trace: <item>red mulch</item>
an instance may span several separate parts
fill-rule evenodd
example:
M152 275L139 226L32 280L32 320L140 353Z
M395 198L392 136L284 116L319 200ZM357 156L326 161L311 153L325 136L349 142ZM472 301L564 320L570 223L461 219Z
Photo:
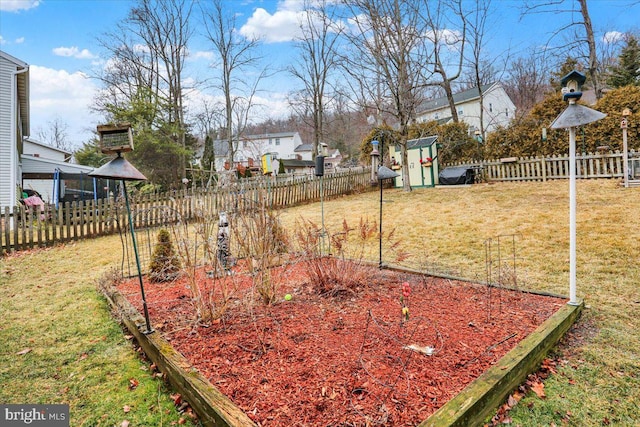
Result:
M231 297L224 314L219 320L206 324L196 323L188 280L184 278L170 283L144 283L152 325L208 379L261 426L415 426L434 412L492 365L563 305L565 300L450 280L424 277L373 268L373 281L364 287L329 297L315 294L298 265L288 268L281 276L273 275L279 286L277 303L266 306L247 290L251 279L240 273L215 281L200 271L198 281L206 300L210 291L217 295L223 283ZM140 306L140 294L137 280L128 280L118 287L135 305ZM401 290L403 281L411 285L409 321L402 322ZM435 349L431 356L404 348L412 344ZM291 302L282 299L287 292L293 295Z

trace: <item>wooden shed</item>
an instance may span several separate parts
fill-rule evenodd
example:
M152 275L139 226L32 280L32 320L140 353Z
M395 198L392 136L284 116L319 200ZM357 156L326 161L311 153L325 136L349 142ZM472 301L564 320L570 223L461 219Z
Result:
M431 136L407 141L407 151L410 185L413 187L434 187L438 182L439 167L438 162L438 157L437 136ZM399 163L402 158L399 145L390 146L389 153L392 159L392 163L391 168L400 173L401 166ZM401 176L395 179L395 187L403 187L403 178Z

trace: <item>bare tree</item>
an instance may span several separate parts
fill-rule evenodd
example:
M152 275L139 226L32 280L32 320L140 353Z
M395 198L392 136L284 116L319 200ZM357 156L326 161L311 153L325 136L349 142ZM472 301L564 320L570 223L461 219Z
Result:
M461 76L464 57L464 53L467 30L467 22L462 7L462 0L423 0L423 3L418 3L415 12L425 23L426 34L432 46L431 61L425 64L429 76L439 76L438 80L429 84L439 86L443 91L448 101L453 121L457 123L459 119L453 95L452 83Z
M535 0L526 0L523 5L523 13L563 13L570 18L569 22L553 32L546 44L551 48L551 43L557 36L570 34L569 40L554 48L560 51L565 56L580 57L587 62L587 71L597 99L602 98L602 89L600 78L602 71L598 59L596 42L592 22L588 11L587 0L550 0L542 2ZM581 51L583 55L576 55L576 51ZM580 19L576 19L579 15Z
M464 18L467 23L469 49L467 49L468 62L470 64L473 86L478 88L480 108L479 119L480 127L479 132L483 139L486 137L485 133L484 110L484 100L483 85L489 83L487 76L487 68L491 67L485 62L483 62L487 21L491 10L491 0L477 0L474 4L474 9Z
M186 178L187 153L183 78L186 57L188 53L187 45L192 34L190 23L193 2L186 0L139 0L131 9L126 20L118 24L117 28L100 39L101 44L109 54L107 65L98 77L105 85L96 100L94 108L104 113L109 119L127 117L133 121L138 130L156 130L161 127L166 135L166 140L177 157L170 179L164 172L165 180L172 185L181 177ZM137 151L136 156L149 157Z
M513 59L508 67L508 77L504 83L505 90L516 106L517 114L521 117L528 113L534 105L543 100L546 94L551 88L549 81L550 70L548 58L542 53L531 51L529 55Z
M214 68L219 74L220 85L216 88L221 89L224 99L225 137L228 143L228 160L230 167L233 167L235 154L234 139L241 137L249 117L258 83L265 75L264 69L251 84L251 79L247 79L247 72L256 66L259 59L255 54L258 44L258 40L254 38L243 38L236 29L236 15L226 12L222 0L214 0L202 6L202 14L206 38L211 42L218 57L219 62Z
M326 89L331 71L335 68L337 58L335 48L341 32L341 27L334 22L334 15L328 7L327 0L304 0L304 21L300 23L301 34L296 43L299 54L298 65L289 67L289 72L305 86L299 94L303 103L307 105L313 131L313 158L317 156L319 146L325 137L323 129L324 123Z
M37 134L39 140L48 145L67 151L71 151L71 146L68 140L68 124L56 116L52 121L47 122L47 128L40 129Z
M185 59L188 53L187 45L192 33L189 23L192 10L192 2L187 0L139 0L138 6L132 9L129 19L138 29L138 35L142 38L153 55L158 58L163 70L159 70L158 76L163 79L166 86L166 101L170 107L169 122L175 124L176 142L183 147L184 154L181 159L182 179L186 178L186 132L182 80Z
M343 56L346 73L350 78L347 82L361 108L365 109L373 107L377 110L378 127L386 116L393 119L400 138L397 142L401 149L401 160L404 191L411 191L409 176L407 148L408 126L415 117L416 110L421 100L421 92L426 84L423 66L429 55L425 49L424 36L425 32L415 8L415 2L411 0L352 0L347 3L354 26L353 30L348 36L352 49Z

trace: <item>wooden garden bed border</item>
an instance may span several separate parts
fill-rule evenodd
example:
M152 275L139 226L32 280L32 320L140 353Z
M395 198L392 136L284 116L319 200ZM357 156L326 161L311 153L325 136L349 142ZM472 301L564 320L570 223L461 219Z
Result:
M530 373L535 371L549 351L564 335L578 318L584 306L583 300L577 305L566 304L504 356L499 361L423 422L417 427L456 426L470 426L483 425L485 420ZM205 378L166 340L157 333L145 334L145 320L133 306L115 287L102 290L112 308L117 312L125 326L136 339L146 354L167 377L173 386L193 408L204 426L256 427L255 423L227 397ZM418 271L392 266L393 270L415 273ZM530 293L551 296L565 297L542 292L526 291ZM441 276L447 278L469 281L461 278Z

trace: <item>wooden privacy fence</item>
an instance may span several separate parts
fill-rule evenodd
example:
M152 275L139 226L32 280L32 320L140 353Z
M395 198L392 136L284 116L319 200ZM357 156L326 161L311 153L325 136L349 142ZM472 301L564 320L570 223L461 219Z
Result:
M505 158L497 160L450 164L445 166L468 166L480 171L482 179L489 181L544 181L552 179L562 179L569 178L569 155L548 157L537 157ZM576 155L576 178L623 178L623 153L616 151L605 153L585 153ZM629 158L640 157L640 152L629 151Z
M260 204L265 203L271 208L276 209L319 200L321 193L326 200L339 195L372 190L369 168L361 168L355 171L350 170L320 177L310 176L289 176L282 178L262 177L238 181L221 188L206 189L198 188L164 193L144 194L131 194L130 199L134 228L156 227L179 221L188 221L196 217L215 217L221 211L234 212L254 209ZM128 220L122 198L117 200L103 199L61 204L57 209L52 205L26 207L21 205L11 209L6 207L0 213L1 255L14 251L29 249L115 233L128 229Z

